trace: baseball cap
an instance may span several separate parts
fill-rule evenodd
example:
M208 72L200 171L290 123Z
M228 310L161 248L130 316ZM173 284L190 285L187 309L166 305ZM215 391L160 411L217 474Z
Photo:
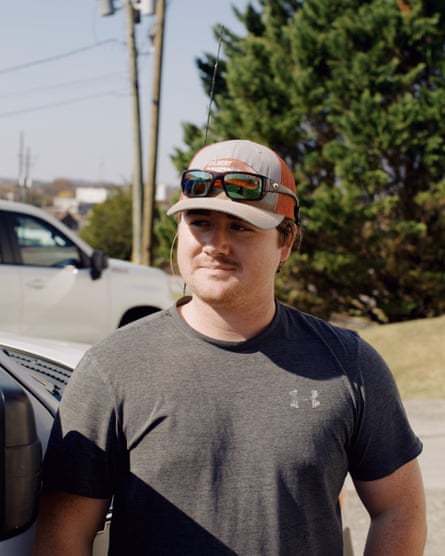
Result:
M168 209L167 214L172 215L182 211L193 210L210 210L227 213L242 219L261 229L268 229L276 227L286 217L296 220L298 211L298 200L296 196L296 187L294 178L290 169L283 159L270 148L248 140L229 140L208 145L202 148L193 158L189 166L189 171L184 172L182 180L183 190L179 201ZM242 173L254 174L267 179L262 181L272 185L265 187L262 196L256 200L234 199L228 196L227 191L223 186L216 186L216 179L213 187L207 187L204 194L197 196L188 196L184 191L184 176L188 173L199 170L211 173L211 180L216 175L241 172L234 177L242 177Z

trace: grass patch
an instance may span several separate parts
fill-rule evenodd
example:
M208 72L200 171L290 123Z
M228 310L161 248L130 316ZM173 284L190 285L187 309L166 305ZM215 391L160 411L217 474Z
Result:
M416 320L407 322L361 328L359 332L361 336L378 350L388 364L394 376L399 388L403 399L424 399L445 398L445 315L437 318Z

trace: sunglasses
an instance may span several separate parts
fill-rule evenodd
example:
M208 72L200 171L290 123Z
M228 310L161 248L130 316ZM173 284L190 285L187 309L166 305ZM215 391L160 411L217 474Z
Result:
M181 187L185 196L190 197L206 197L216 187L222 187L226 195L231 199L237 201L254 201L261 200L267 192L280 193L291 196L296 200L296 195L288 188L264 176L246 172L232 172L216 173L208 171L190 169L183 172L181 179Z

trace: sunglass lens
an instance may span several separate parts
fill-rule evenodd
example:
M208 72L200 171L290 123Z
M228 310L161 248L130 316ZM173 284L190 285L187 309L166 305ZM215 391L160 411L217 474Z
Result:
M224 183L226 192L229 197L236 200L257 200L261 198L262 194L262 181L261 177L243 173L229 173L224 175Z
M182 188L185 195L191 197L199 197L207 195L211 185L212 179L212 175L207 172L184 172L182 179Z

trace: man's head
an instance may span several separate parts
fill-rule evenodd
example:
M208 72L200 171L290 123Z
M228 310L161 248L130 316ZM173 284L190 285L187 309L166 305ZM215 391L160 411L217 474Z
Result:
M283 159L268 147L246 140L229 140L205 146L195 155L181 179L182 194L180 200L167 211L169 215L188 210L209 210L227 213L242 219L260 229L274 229L286 219L298 221L298 203L295 182L291 171Z

